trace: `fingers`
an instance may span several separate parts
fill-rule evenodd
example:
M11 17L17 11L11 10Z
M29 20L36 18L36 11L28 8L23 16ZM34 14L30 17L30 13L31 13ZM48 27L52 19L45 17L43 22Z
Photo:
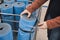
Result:
M47 25L46 22L42 22L44 23L38 23L39 28L38 26L38 28L43 29L47 29Z
M28 13L28 16L26 17L30 18L31 14L32 13Z
M45 23L38 23L38 26L41 26Z
M21 16L25 14L27 12L23 11L20 15Z
M41 26L38 28L43 29L48 29L44 26Z
M27 14L27 17L30 18L31 14L28 10L24 10L20 15L21 16L25 14Z
M20 15L20 18L23 14L23 11Z
M20 15L22 18L22 15L27 14L28 14L27 17L30 18L31 14L29 13L25 13L27 12L23 13Z

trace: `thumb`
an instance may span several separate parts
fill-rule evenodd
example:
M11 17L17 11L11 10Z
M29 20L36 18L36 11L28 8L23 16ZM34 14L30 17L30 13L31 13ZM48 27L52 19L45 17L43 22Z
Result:
M24 10L20 15L21 17L24 13L25 14Z
M42 24L41 22L39 28L42 29L47 29L47 26L46 22L43 22Z
M26 17L30 18L31 14L32 13L28 13L28 16Z
M38 23L38 26L41 26L45 23L41 22L43 23Z

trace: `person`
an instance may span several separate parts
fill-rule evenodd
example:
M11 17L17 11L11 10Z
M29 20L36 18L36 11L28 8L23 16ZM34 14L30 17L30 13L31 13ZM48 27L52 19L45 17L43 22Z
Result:
M59 33L60 29L60 0L50 0L50 3L48 8L47 13L51 15L52 19L46 21L42 23L37 24L41 27L40 28L46 29L44 28L49 28L47 29L52 30L49 37L49 40L60 40L59 36L60 38L60 31ZM27 18L28 17L30 17L32 13L33 12L37 9L43 4L47 1L49 0L34 0L34 2L32 2L32 4L24 10L21 14L21 16L24 14L28 14ZM46 26L48 27L45 27Z

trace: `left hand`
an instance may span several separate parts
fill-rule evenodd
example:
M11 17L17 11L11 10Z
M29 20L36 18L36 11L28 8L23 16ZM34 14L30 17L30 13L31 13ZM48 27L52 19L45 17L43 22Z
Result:
M45 22L41 22L43 23L38 23L39 28L42 29L47 29L47 23Z
M26 16L29 18L31 15L31 13L26 9L19 15L21 16L25 14L29 14Z

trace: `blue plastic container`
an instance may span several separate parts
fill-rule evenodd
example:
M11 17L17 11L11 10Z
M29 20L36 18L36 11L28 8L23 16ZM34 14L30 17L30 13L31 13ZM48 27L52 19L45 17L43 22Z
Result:
M5 23L0 23L0 40L13 40L13 36L11 26L9 24Z
M15 2L15 0L4 0L4 3L9 4L11 4Z
M29 37L31 37L30 33L24 32L19 29L18 32L18 40L30 40L31 38Z
M35 24L37 19L35 18L37 17L32 16L29 18L28 19L27 15L22 15L22 17L20 17L20 22L18 23L22 24L26 24L30 26L34 26Z
M28 5L29 1L30 0L17 0L17 2L23 2L27 5Z

